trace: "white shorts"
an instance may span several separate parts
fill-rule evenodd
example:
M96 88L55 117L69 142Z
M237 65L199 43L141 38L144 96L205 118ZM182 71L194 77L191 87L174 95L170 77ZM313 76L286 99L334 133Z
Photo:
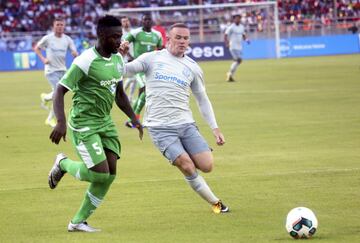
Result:
M238 49L229 49L230 52L234 60L241 59L242 59L242 50Z
M150 136L153 143L166 158L172 163L176 160L177 157L186 152L191 155L207 151L211 151L206 141L199 132L199 131L195 123L190 123L177 126L165 127L147 127Z
M64 76L65 72L66 71L55 71L51 73L49 73L45 75L47 79L53 90L55 89L57 84L61 79Z

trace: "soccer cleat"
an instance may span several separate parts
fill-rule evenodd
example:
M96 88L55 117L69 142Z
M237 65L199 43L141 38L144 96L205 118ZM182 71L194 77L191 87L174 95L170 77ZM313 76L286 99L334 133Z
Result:
M133 124L129 121L127 121L126 123L125 121L125 126L129 128L134 128Z
M92 227L88 225L86 221L85 222L77 223L79 224L74 224L70 221L69 225L68 226L68 232L88 232L92 233L93 232L98 232L102 230L98 229Z
M231 73L227 73L227 76L226 81L229 82L235 82L234 78L232 77Z
M52 189L56 188L57 185L66 172L63 172L60 167L60 161L66 158L67 158L65 154L61 153L56 156L54 164L49 173L48 178L48 183L50 188Z
M216 202L218 203L212 205L212 209L214 213L218 214L222 213L226 213L230 211L228 207L220 201Z
M52 119L46 119L45 121L45 125L47 125L53 128L56 126L57 122L55 118L50 118Z
M50 110L51 106L51 100L47 100L46 97L47 94L45 93L41 93L40 97L41 101L41 107L46 110Z

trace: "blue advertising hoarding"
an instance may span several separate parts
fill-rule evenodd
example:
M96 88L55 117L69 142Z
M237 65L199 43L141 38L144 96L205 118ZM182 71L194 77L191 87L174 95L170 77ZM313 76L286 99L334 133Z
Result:
M286 39L281 39L280 44L280 51L281 57L292 57L313 56L326 55L349 54L353 54L360 53L359 35L352 35L347 35L320 36L314 37L294 37ZM0 52L0 71L33 70L43 69L43 65L41 61L34 52L30 51L26 52ZM227 60L232 59L228 49L225 47L223 42L213 42L211 43L195 43L191 45L187 52L190 57L198 61L219 60ZM243 48L243 55L244 59L257 59L276 58L275 40L271 39L259 39L257 40L252 40L250 44L244 43ZM68 67L73 59L69 52L67 54L66 62Z

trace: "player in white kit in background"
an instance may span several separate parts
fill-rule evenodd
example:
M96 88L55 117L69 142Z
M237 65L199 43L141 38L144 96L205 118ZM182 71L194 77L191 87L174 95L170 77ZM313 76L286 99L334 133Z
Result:
M124 90L127 91L128 97L131 104L132 106L136 100L135 93L137 86L137 81L135 76L130 76L132 77L126 77L124 81ZM132 30L130 21L128 17L126 16L122 16L124 17L121 17L122 30L123 34L122 37L122 41L124 41L126 37L130 32ZM129 43L129 50L125 56L124 57L124 61L127 62L131 62L134 58L134 56L133 43Z
M230 82L234 82L235 80L233 77L239 65L241 64L242 60L242 41L245 40L249 45L250 41L247 38L244 25L241 24L241 16L239 15L234 15L233 18L233 23L225 30L224 39L224 40L226 47L228 47L234 61L231 65L229 71L228 70L226 81Z
M49 110L49 114L46 120L45 119L45 124L55 128L56 121L53 109L51 102L53 97L53 92L57 84L62 77L66 71L66 54L68 49L70 49L72 56L75 57L78 55L74 42L69 35L64 34L65 24L65 20L61 18L56 18L53 22L53 32L41 38L39 42L34 46L34 51L39 57L44 64L45 68L45 75L52 89L51 93L42 93L40 96L42 104L41 103L42 107ZM41 49L44 49L46 52L46 57L42 55Z
M213 167L213 156L207 143L199 132L192 115L189 104L190 96L190 91L194 95L202 116L211 128L217 144L222 146L226 141L218 126L215 117L212 106L206 93L203 78L203 72L196 62L184 54L189 45L190 39L190 32L188 28L185 24L179 23L171 26L169 30L167 48L160 51L156 51L145 53L130 63L126 64L125 71L128 75L140 72L144 72L146 76L146 105L143 123L148 129L151 138L154 144L167 159L183 173L188 184L204 199L211 205L214 213L224 213L229 211L228 207L224 205L220 199L216 197L204 179L198 172L199 170L205 173L211 172Z

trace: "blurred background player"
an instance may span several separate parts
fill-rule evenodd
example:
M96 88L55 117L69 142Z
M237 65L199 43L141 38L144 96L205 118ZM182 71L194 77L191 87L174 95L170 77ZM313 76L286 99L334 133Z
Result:
M225 30L224 39L226 47L228 47L234 61L231 65L229 71L227 75L226 81L230 82L234 82L235 80L233 77L235 72L242 61L242 41L244 40L250 43L246 36L245 29L244 25L241 24L241 16L239 15L234 15L233 18L233 23Z
M136 79L135 75L130 77L125 77L124 84L124 90L127 92L129 100L133 106L136 100L134 94L136 90ZM122 29L123 33L122 38L123 42L132 29L131 28L131 24L129 19L126 15L121 18ZM131 61L135 58L134 57L133 43L128 44L129 49L127 53L124 57L125 64L126 63Z
M153 22L150 14L143 14L141 21L142 27L140 27L131 31L130 32L125 39L130 43L133 43L134 47L134 57L135 59L144 53L153 51L157 49L162 49L163 43L161 33L153 29L152 28ZM139 120L141 111L145 104L145 82L146 82L144 73L137 73L136 75L137 85L139 89L139 94L137 99L133 106L133 109ZM124 124L128 127L132 128L134 124L131 124L131 121L128 121Z
M50 93L43 93L40 95L42 107L49 110L49 114L45 122L46 125L50 125L51 127L55 127L56 123L53 108L51 103L54 89L59 81L63 76L66 70L66 62L65 62L67 50L70 49L72 56L75 57L78 55L74 42L68 35L64 34L65 24L65 20L61 18L56 18L53 22L53 32L41 38L39 42L35 45L34 50L44 64L45 68L45 75L47 79L51 86L52 90ZM46 57L42 55L41 49L44 49L46 52Z
M57 155L53 166L49 173L48 182L51 189L55 189L64 174L68 173L80 181L86 181L90 183L81 206L68 225L68 231L96 232L100 230L88 225L86 221L102 202L116 176L117 161L120 157L121 147L116 128L110 114L114 101L120 109L129 117L139 130L139 137L142 138L143 133L141 124L137 121L123 88L122 81L124 66L123 58L118 52L122 35L121 22L115 17L108 15L98 20L97 32L98 40L96 46L86 50L75 60L57 86L54 95L54 109L58 121L50 136L53 143L58 144L62 137L65 141L67 125L71 134L73 145L82 161L74 161L61 154ZM67 124L64 110L64 96L69 90L73 91L73 104Z
M175 24L170 27L167 48L160 51L156 51L142 55L130 63L126 64L125 71L131 73L144 72L147 79L146 91L147 107L151 105L151 109L145 109L144 123L154 144L167 159L183 173L187 182L194 191L211 205L214 213L225 213L229 211L229 208L223 204L219 198L215 196L203 177L199 174L197 170L207 173L212 171L213 165L213 155L207 143L198 130L189 105L190 93L194 95L199 109L203 118L211 128L217 144L221 146L225 143L225 139L218 126L212 106L205 89L202 70L195 61L184 54L190 44L190 30L184 23Z

